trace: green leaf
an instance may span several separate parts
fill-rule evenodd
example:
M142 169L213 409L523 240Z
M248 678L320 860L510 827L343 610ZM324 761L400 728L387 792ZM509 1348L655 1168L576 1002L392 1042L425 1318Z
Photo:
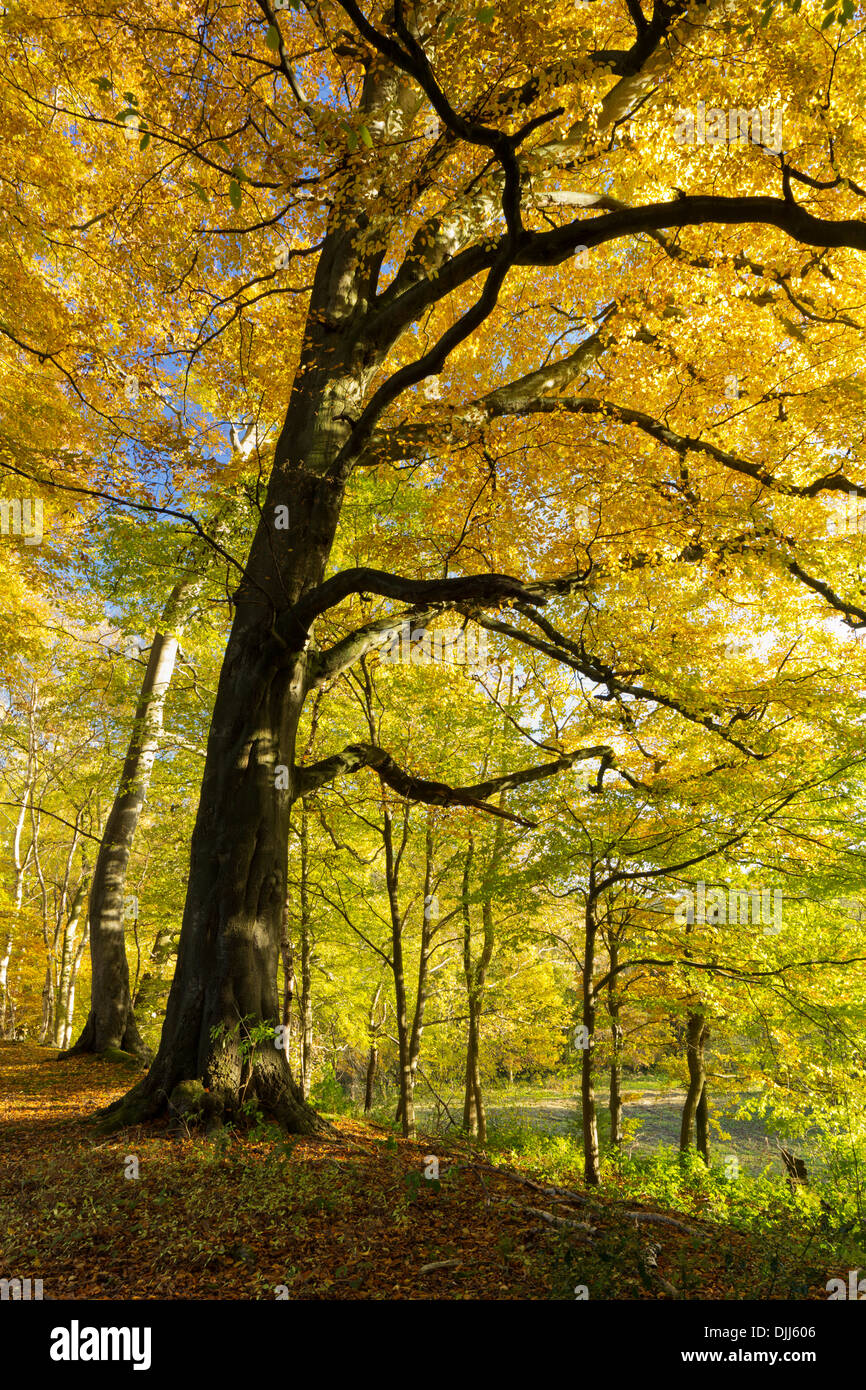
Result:
M350 129L347 133L347 143L350 154L356 151L358 144L358 138L355 132Z
M366 125L362 125L360 129L360 135L362 140L366 147L373 148L373 142L371 134Z
M765 10L760 19L760 27L767 27L772 16L773 10L772 6Z
M209 196L206 189L201 184L194 181L190 181L191 186L194 190L200 200L207 205L209 204Z
M268 48L275 52L279 52L280 40L280 33L279 28L275 25L270 25L267 31L265 41Z
M832 12L827 14L820 27L822 31L830 26L836 19L836 14Z
M133 93L129 92L124 92L123 94L127 101L133 106L139 106L138 98Z
M113 85L111 81L106 77L103 76L97 79L92 79L93 84L97 86L100 92L107 92L111 90Z
M144 151L150 142L151 136L150 131L145 131L140 139L139 146L140 151Z
M452 17L447 20L445 28L445 36L447 40L452 37L462 22L461 17Z
M495 10L493 6L484 6L477 11L476 18L477 22L487 25L491 23L495 16Z
M117 113L114 119L117 121L125 121L127 117L131 116L140 117L141 113L135 107L127 107Z
M236 179L232 179L229 184L229 197L232 206L236 211L240 209L242 196L240 183Z

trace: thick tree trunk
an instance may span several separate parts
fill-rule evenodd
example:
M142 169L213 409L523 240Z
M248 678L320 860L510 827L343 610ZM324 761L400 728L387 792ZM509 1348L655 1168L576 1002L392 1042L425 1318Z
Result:
M707 1129L707 1114L705 1096L704 1046L709 1036L709 1029L704 1014L695 1011L688 1017L686 1033L687 1064L689 1073L689 1084L682 1112L679 1150L684 1151L690 1147L694 1121L703 1099L703 1110L699 1123L699 1148L705 1161L709 1163Z
M587 1185L598 1186L600 1181L599 1146L594 1083L594 1059L596 1004L594 980L597 928L594 891L595 887L594 869L591 870L585 917L585 947L582 986L582 1023L584 1030L581 1075L582 1128L584 1155L584 1176Z
M388 236L386 224L362 247L352 206L371 209L372 166L357 171L358 186L335 204L316 267L299 361L258 527L235 599L236 610L216 694L190 860L187 895L178 958L159 1050L147 1076L115 1111L114 1124L123 1124L158 1114L181 1081L192 1080L210 1089L210 1103L232 1113L241 1103L242 1072L246 1093L291 1129L308 1133L325 1126L299 1093L284 1054L265 1042L256 1045L246 1069L237 1038L238 1025L277 1025L277 959L286 886L290 805L303 792L295 766L297 729L316 664L309 618L298 616L297 602L321 585L336 532L352 461L339 458L360 416L365 391L399 331L383 328L375 345L359 339L358 330L374 290ZM387 115L389 138L395 139L414 117L419 99L387 64L371 64L365 76L360 109Z
M219 682L209 736L201 795L191 847L187 897L177 962L158 1053L147 1076L114 1111L113 1124L122 1125L159 1114L180 1082L194 1080L210 1091L209 1105L227 1115L240 1108L243 1071L246 1099L255 1099L292 1131L311 1132L324 1126L296 1086L284 1054L265 1041L253 1047L250 1071L245 1070L238 1027L278 1023L277 964L286 891L289 815L295 794L295 739L307 687L308 635L286 624L286 636L276 633L274 616L321 579L339 514L340 490L313 470L327 442L298 426L292 410L276 452L297 449L307 461L288 471L275 469L270 495L236 599L237 609ZM318 436L346 432L333 418L344 408L343 398L330 398L318 424ZM289 529L272 529L275 504L289 508Z
M160 630L154 635L118 790L107 820L93 877L89 906L92 976L90 1012L81 1035L66 1056L117 1048L145 1059L149 1054L137 1027L132 1005L124 931L126 877L133 841L150 783L154 761L162 735L164 705L173 674L178 646L178 633L186 618L190 599L201 584L200 576L192 576L177 582L160 618Z

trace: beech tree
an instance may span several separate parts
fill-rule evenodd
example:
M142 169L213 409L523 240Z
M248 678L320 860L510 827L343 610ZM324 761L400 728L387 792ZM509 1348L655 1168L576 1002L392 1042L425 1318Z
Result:
M295 757L306 701L397 631L450 615L561 664L628 718L628 706L662 707L745 758L762 758L773 735L758 699L720 690L716 672L687 670L681 633L668 622L644 629L639 613L675 584L689 634L688 585L708 584L723 603L727 571L860 626L866 618L847 560L828 557L814 534L822 497L866 496L866 488L804 424L807 391L793 402L775 373L782 344L801 371L812 354L841 439L856 411L810 326L831 320L855 359L857 324L845 307L866 245L859 136L817 141L805 117L816 105L803 77L813 59L830 89L856 90L850 59L784 11L763 32L749 13L720 3L489 6L470 17L425 0L369 13L351 0L286 10L266 0L195 24L185 8L157 4L126 18L123 35L73 2L56 33L39 17L24 21L21 42L39 45L67 92L68 160L95 153L107 169L106 141L135 127L142 166L135 193L150 219L126 286L124 345L172 359L182 331L191 372L215 340L237 331L240 365L199 368L202 408L231 386L249 386L250 332L280 322L270 298L289 305L275 334L286 356L260 355L262 394L281 425L256 504L261 514L248 556L235 562L234 616L215 701L191 854L179 955L159 1050L146 1077L115 1112L116 1124L155 1116L183 1084L209 1091L209 1106L231 1115L244 1092L296 1131L318 1127L268 1029L278 1023L277 966L286 896L286 850L292 804L333 779L370 770L386 787L434 807L461 806L521 822L494 799L590 760L634 778L605 740L465 786L402 768L375 742L354 743L310 764ZM406 490L422 464L442 481L450 542L406 573L366 564L332 564L343 509L371 472ZM756 141L717 167L717 140L698 152L677 145L674 107L699 101L704 80L720 107L760 106L779 83L797 107L784 151ZM35 223L64 220L89 248L112 236L101 224L123 192L115 179L99 191L81 164L82 207L55 202ZM36 340L19 326L2 330L58 370L95 373L92 400L106 401L107 360ZM764 390L748 417L719 413L725 383L744 361ZM451 512L469 450L491 502L486 518ZM714 313L737 298L743 317L719 323L719 363L705 362ZM553 498L535 486L540 451L565 493ZM124 110L110 114L115 75L130 86ZM17 98L33 124L44 95ZM735 73L747 38L750 58L738 88ZM441 377L449 375L447 405L436 406ZM612 456L622 485L610 494Z

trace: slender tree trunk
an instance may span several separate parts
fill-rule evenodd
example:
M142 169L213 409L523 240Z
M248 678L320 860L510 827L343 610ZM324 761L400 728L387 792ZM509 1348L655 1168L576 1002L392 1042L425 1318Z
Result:
M41 1015L39 1039L40 1046L51 1046L54 1033L55 1003L55 989L53 975L52 964L50 960L46 963L46 971L43 985L41 1003Z
M89 942L89 924L85 916L83 929L80 939L75 949L70 978L68 995L67 1024L64 1039L60 1046L67 1049L72 1039L72 1031L77 983L84 954Z
M13 897L14 919L3 939L3 946L0 950L0 1038L7 1037L12 1030L11 1021L12 1016L10 987L8 983L8 968L13 957L13 947L15 939L15 923L21 915L21 904L24 899L24 878L31 854L31 847L21 859L21 841L29 798L33 789L33 752L32 739L28 751L28 767L21 803L15 822L13 838L13 866L14 880Z
M381 982L377 987L371 1002L368 1021L369 1045L368 1060L366 1072L365 1085L364 1113L369 1115L373 1103L375 1082L379 1059L378 1034L384 1023L384 1014L381 1020L377 1019L376 1012L382 988Z
M288 904L286 904L283 916L283 927L280 943L280 951L283 969L283 990L281 1022L284 1030L284 1052L287 1062L291 1067L291 1016L295 987L294 958L292 945L288 930Z
M169 958L174 948L174 936L170 927L158 929L148 960L147 967L141 977L134 1001L134 1009L141 1017L146 1010L151 1010L159 995L161 983L158 971L160 966Z
M301 801L300 830L301 861L300 868L300 929L301 949L300 1052L299 1075L301 1093L304 1100L308 1098L312 1082L313 1052L313 1013L311 979L312 944L309 890L309 837L308 809L305 801Z
M464 1128L482 1144L487 1142L486 1114L481 1081L481 1022L488 970L493 954L495 939L492 900L494 878L503 853L505 838L504 821L500 820L496 824L490 858L483 876L482 921L483 935L481 951L474 964L471 955L471 920L468 906L469 876L473 854L467 854L464 870L463 888L464 908L464 972L466 976L469 1022L464 1111ZM499 799L500 808L504 809L506 797L504 792Z
M0 949L0 1039L6 1038L9 1034L10 994L8 982L9 966L12 954L14 939L14 930L10 927L5 934Z
M428 812L426 827L425 845L424 905L422 923L416 999L409 1044L410 1086L414 1096L426 1007L429 991L429 962L436 929L432 898L432 891L435 873L433 845L433 809ZM403 1103L401 1094L395 1117L398 1122L402 1119Z
M679 1150L684 1151L690 1147L693 1126L705 1090L704 1048L709 1035L709 1029L704 1015L700 1012L694 1012L688 1017L686 1033L687 1063L689 1074L689 1084L682 1112ZM699 1124L699 1148L705 1161L709 1161L708 1150L706 1101Z
M471 873L474 856L474 840L470 837L464 861L462 883L463 949L463 967L466 984L468 1021L462 1129L471 1137L478 1137L478 1118L476 1104L475 1070L477 1062L477 1050L476 1017L473 1005L472 990L471 915L469 900Z
M179 642L178 635L188 615L190 602L202 583L197 573L177 582L165 606L152 643L118 790L107 820L93 876L89 906L92 977L90 1011L82 1033L67 1055L102 1052L115 1047L145 1059L149 1054L137 1027L132 1004L124 929L126 876L133 842L150 783L154 761L162 735L164 706L174 669Z
M696 1110L696 1146L708 1167L710 1163L709 1148L708 1107L706 1077L704 1081Z
M598 1186L600 1181L599 1146L594 1083L594 1061L596 1002L594 980L597 928L595 894L595 866L590 868L590 880L585 915L585 946L582 985L582 1025L585 1030L581 1074L582 1127L584 1154L584 1175L587 1185Z
M88 877L82 877L72 901L63 933L60 965L57 984L57 992L54 1025L53 1045L61 1049L69 1045L72 1027L72 1015L74 1007L75 981L74 972L77 953L77 939L87 899Z
M383 832L386 860L386 878L392 930L392 965L395 993L395 1013L398 1037L400 1118L404 1137L411 1138L415 1136L415 1118L407 1002L403 947L403 918L400 912L397 894L398 884L398 860L394 855L392 816L386 805L383 809ZM404 844L407 824L404 820Z
M611 1027L611 1057L609 1102L611 1147L617 1149L621 1147L623 1140L622 1063L623 1029L620 1021L621 1001L617 986L618 944L615 940L609 943L610 975L607 991L607 1006Z

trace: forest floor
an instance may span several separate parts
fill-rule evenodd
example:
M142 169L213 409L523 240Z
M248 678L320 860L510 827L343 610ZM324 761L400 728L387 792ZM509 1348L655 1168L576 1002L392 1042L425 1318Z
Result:
M116 1063L81 1058L59 1063L56 1051L25 1043L0 1045L0 1278L41 1278L45 1296L57 1299L406 1299L743 1298L826 1297L826 1282L847 1258L783 1211L753 1231L720 1220L698 1188L685 1208L624 1199L613 1184L592 1192L583 1188L578 1172L550 1174L442 1139L398 1140L384 1127L334 1116L332 1138L291 1138L264 1124L244 1135L223 1131L215 1139L170 1133L166 1122L105 1137L94 1130L93 1113L127 1091L137 1072ZM439 1183L424 1177L434 1154L439 1164Z

